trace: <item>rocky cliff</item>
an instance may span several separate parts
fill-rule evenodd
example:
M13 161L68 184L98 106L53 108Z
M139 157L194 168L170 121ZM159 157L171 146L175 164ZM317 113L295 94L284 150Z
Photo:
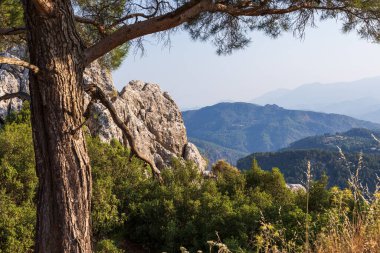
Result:
M107 96L112 102L116 110L118 116L124 123L135 142L136 149L154 162L158 169L162 169L170 164L173 158L182 158L193 161L203 171L206 167L206 163L195 146L188 142L185 128L181 113L178 107L168 93L162 92L160 88L157 84L145 83L141 81L132 81L119 92L115 88L111 76L108 71L101 68L98 63L94 63L87 68L84 75L85 85L94 84L101 88ZM96 103L92 106L91 115L86 123L92 135L97 135L104 141L108 142L113 139L117 139L125 145L129 145L128 141L124 138L122 132L113 121L107 109L101 103ZM28 92L28 71L21 67L5 65L0 65L0 97L5 94L13 93L21 91ZM17 98L0 101L0 119L3 121L7 114L13 110L17 110L22 106L22 101ZM1 56L11 57L12 55L4 52ZM89 97L86 98L87 104L90 100Z
M0 64L0 97L6 94L14 93L19 92L28 92L28 70L22 67ZM20 109L22 105L22 101L17 98L6 100L0 100L0 124L4 119L11 111ZM5 57L14 57L13 54L7 53L0 53L0 56Z

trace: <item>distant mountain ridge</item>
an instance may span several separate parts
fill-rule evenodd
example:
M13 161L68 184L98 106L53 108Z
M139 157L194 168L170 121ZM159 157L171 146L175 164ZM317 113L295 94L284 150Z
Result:
M212 148L212 145L208 145L208 159L212 162L223 157L217 155L223 153L222 148L236 151L236 154L257 152L274 151L287 146L294 141L307 137L328 133L343 132L353 128L357 128L380 129L380 125L375 123L359 120L346 116L334 114L319 113L310 111L288 110L276 105L259 106L254 104L238 102L239 103L221 103L196 110L186 111L182 113L189 138L198 140L198 146L200 141L218 146L218 151ZM235 156L228 159L234 163L239 157Z
M316 83L306 84L291 90L283 89L272 91L252 100L251 102L262 105L275 103L280 106L290 109L309 110L321 112L342 114L362 119L380 123L380 92L380 76L378 77L368 78L350 82L343 82L327 84Z

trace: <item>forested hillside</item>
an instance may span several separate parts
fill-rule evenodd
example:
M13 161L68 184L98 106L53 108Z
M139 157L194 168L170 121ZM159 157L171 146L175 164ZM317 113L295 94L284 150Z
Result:
M329 177L329 187L338 186L342 188L348 187L348 181L351 175L356 173L359 157L359 153L347 153L344 160L338 151L318 150L290 150L286 151L259 153L254 153L237 161L237 167L243 170L250 169L255 158L264 170L270 170L275 167L278 167L284 175L287 182L299 184L305 182L306 178L305 170L307 166L307 161L311 162L312 177L319 179L325 174ZM362 167L359 173L364 185L368 185L371 190L375 190L376 185L378 181L377 177L380 173L380 154L363 154L362 161Z
M273 105L262 106L246 103L222 103L202 108L198 110L188 111L183 112L183 116L187 131L188 136L194 140L197 140L199 147L205 149L205 145L202 141L218 145L214 149L208 143L207 150L208 159L213 162L221 158L219 154L225 152L231 154L227 158L234 164L241 153L263 152L268 151L275 151L286 146L295 141L309 136L313 136L328 133L333 133L346 131L352 128L358 128L379 129L380 125L373 123L359 120L346 116L341 115L320 113L305 111L289 110ZM230 152L231 149L235 151L235 154ZM220 151L225 147L226 151Z
M214 163L219 160L224 160L232 164L236 164L236 162L238 159L246 156L249 155L249 152L244 152L229 148L224 147L214 143L189 137L189 140L196 145L202 154L202 155L208 159L209 159L209 165L213 165L211 164Z
M343 152L347 152L351 153L354 152L375 153L380 154L380 131L359 128L355 128L343 133L327 134L322 135L318 136L314 136L308 137L292 143L287 147L281 150L291 150L314 149L327 150L334 151L338 151L338 146Z
M360 176L363 180L363 184L369 186L371 190L374 190L378 181L377 176L380 172L380 143L378 139L379 131L357 128L342 133L330 134L326 134L318 136L308 137L292 143L287 147L277 152L255 153L241 159L237 163L237 167L241 169L249 169L252 165L253 158L257 160L264 170L269 170L275 167L279 167L284 174L287 182L294 183L299 183L305 181L305 170L307 161L311 161L312 172L314 177L319 178L325 173L329 178L329 186L333 186L348 187L347 182L351 175L356 173L360 154L362 153Z

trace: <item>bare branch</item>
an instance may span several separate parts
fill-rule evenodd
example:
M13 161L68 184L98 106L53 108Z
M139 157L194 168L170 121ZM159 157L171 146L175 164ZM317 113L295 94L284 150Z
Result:
M156 0L156 6L145 7L141 6L139 7L146 10L147 9L151 9L155 10L150 14L140 13L135 13L129 14L117 20L107 28L112 28L120 24L129 19L133 18L137 18L141 17L147 19L154 17L158 12L160 5L164 2L160 2Z
M129 19L142 17L143 18L148 19L155 16L156 14L156 10L153 14L149 15L142 13L135 13L129 14L119 19L109 26L108 28L112 28L120 24Z
M24 101L26 100L30 101L30 95L28 93L24 92L18 92L14 93L9 93L2 96L0 96L0 101L6 100L14 98L18 98Z
M4 35L2 36L9 35L15 35L22 34L26 32L26 28L24 27L12 27L10 28L0 28L0 35Z
M13 58L5 57L0 57L0 64L3 64L16 65L24 67L30 69L33 73L37 74L39 72L39 68L36 66L25 61Z
M75 16L75 20L80 23L93 25L94 26L96 27L99 33L104 35L106 33L105 30L105 26L102 24L96 21L89 18L87 18L79 16Z
M269 15L269 14L273 15L284 14L296 11L301 9L305 6L289 6L288 8L282 9L263 9L258 6L254 6L249 8L240 8L236 6L232 5L216 4L211 7L209 11L212 12L218 12L227 13L233 16L258 16Z
M139 158L148 164L149 164L152 169L154 175L161 181L160 172L154 162L143 154L136 148L136 144L134 138L133 138L124 122L118 116L115 108L112 103L107 97L105 93L97 86L93 84L85 88L85 91L91 96L93 100L97 100L107 108L110 113L113 120L116 125L122 130L123 134L127 139L131 147L132 152Z

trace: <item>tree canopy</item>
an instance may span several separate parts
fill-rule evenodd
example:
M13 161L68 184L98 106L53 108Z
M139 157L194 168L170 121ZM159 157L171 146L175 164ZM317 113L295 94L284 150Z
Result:
M86 59L88 63L104 55L103 60L110 67L118 67L128 51L129 45L142 46L143 36L150 34L161 33L157 36L162 39L171 32L180 29L188 31L193 39L205 41L210 41L216 46L218 54L231 54L234 50L246 47L250 43L249 31L262 31L267 35L275 38L285 31L291 31L296 36L304 36L305 27L315 25L316 20L336 19L341 22L343 32L355 31L363 38L376 42L380 42L380 2L376 0L244 0L222 0L218 1L204 0L179 1L151 0L116 1L112 0L77 0L72 2L78 31L86 48ZM21 2L17 0L2 0L0 4L0 34L2 35L1 46L8 45L15 42L15 37L4 35L14 35L18 38L24 38L19 35L25 32ZM50 12L54 7L54 2L46 0L35 0L35 4L40 6L45 12Z

